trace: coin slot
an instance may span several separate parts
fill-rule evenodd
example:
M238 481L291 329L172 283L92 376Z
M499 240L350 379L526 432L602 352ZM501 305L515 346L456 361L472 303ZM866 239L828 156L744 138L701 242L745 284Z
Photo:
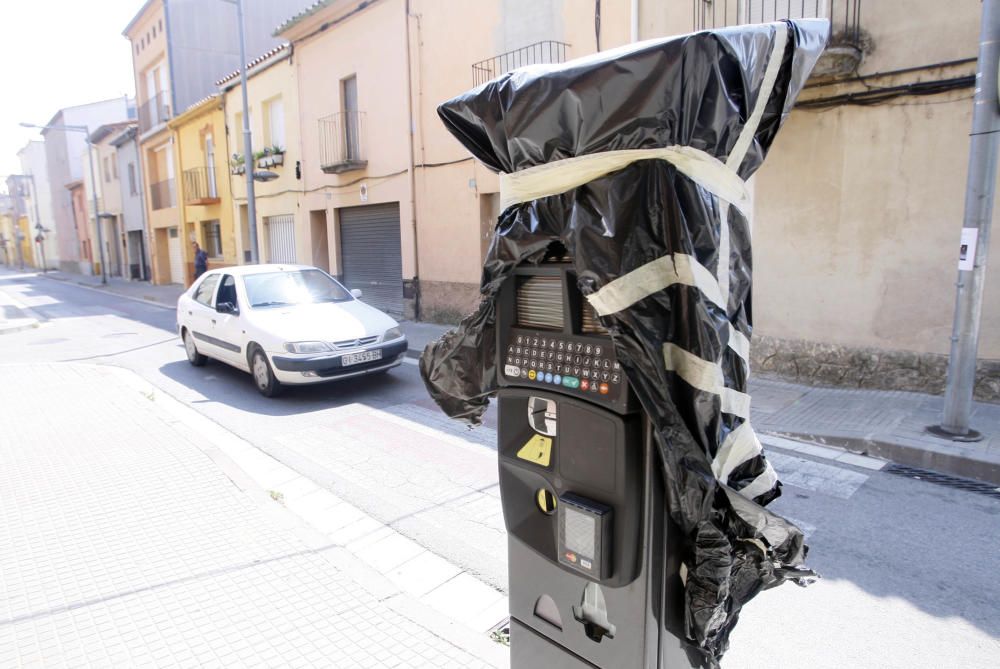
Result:
M544 488L538 490L536 494L536 503L539 509L546 515L551 515L555 512L557 504L557 498L552 492Z

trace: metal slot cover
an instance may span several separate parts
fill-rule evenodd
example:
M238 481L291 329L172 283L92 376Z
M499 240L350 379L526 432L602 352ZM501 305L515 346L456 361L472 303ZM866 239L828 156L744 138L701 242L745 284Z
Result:
M519 281L516 298L517 321L520 326L549 330L562 330L564 322L563 301L563 284L561 276L532 276Z

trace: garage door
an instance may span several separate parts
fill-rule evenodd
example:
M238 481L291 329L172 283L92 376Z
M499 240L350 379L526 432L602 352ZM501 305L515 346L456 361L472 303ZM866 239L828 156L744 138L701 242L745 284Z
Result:
M294 224L294 215L280 215L278 216L264 217L263 221L266 228L269 242L269 263L296 263Z
M340 253L343 282L350 289L362 289L364 302L395 315L402 315L404 311L399 208L398 203L339 209L340 237Z
M183 260L182 258L181 243L178 227L172 227L168 229L168 249L170 269L170 279L172 283L184 284Z

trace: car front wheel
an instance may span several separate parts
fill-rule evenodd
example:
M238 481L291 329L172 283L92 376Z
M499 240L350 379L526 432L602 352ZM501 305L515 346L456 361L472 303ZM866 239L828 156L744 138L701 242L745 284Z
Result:
M280 383L275 377L272 369L263 350L258 347L254 351L251 358L251 370L255 384L260 393L267 397L275 397L281 390Z
M184 346L189 363L194 366L199 367L204 365L206 361L206 356L198 352L193 337L189 331L185 329L182 336Z

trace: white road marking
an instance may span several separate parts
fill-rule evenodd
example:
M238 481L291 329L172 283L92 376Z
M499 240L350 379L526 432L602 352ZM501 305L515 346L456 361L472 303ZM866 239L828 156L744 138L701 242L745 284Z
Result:
M846 468L823 464L797 457L786 455L772 451L767 451L766 456L778 474L780 481L785 484L847 500L868 480L869 476Z

